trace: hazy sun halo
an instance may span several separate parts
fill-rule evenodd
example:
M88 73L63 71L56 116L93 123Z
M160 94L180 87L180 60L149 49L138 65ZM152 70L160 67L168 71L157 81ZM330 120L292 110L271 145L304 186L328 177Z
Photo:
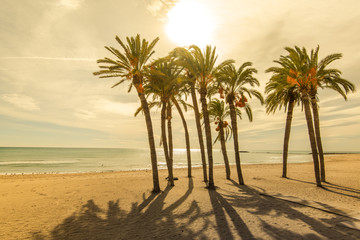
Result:
M214 25L212 19L211 15L207 9L202 4L198 3L200 2L183 0L177 3L168 13L168 23L166 27L166 31L168 35L172 41L181 46L185 46L193 44L203 47L208 44L211 44L211 39Z

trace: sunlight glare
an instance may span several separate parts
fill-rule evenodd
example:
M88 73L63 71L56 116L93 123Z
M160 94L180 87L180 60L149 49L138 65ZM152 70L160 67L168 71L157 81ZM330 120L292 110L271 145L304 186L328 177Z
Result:
M194 1L183 0L177 3L168 13L168 23L166 27L166 31L171 40L177 44L181 46L187 46L192 44L196 44L200 47L204 47L206 45L211 43L212 33L214 29L214 24L212 20L210 12L203 5L198 2Z

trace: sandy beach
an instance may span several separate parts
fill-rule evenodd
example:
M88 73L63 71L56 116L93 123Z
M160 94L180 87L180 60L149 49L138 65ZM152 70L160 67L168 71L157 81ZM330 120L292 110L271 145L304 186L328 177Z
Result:
M56 174L0 176L0 239L360 239L360 220L356 220L360 215L360 155L356 154L326 156L327 180L323 188L316 188L312 163L293 164L288 165L288 179L281 178L282 166L278 164L266 165L242 165L246 186L241 186L236 183L236 170L233 165L231 175L233 180L226 180L224 166L216 166L214 175L216 191L208 191L202 181L202 169L193 169L193 178L186 178L187 169L175 169L173 174L180 179L175 182L175 187L167 187L167 171L160 171L162 193L157 195L151 194L152 180L150 171L70 174ZM343 225L344 222L353 226L355 229Z

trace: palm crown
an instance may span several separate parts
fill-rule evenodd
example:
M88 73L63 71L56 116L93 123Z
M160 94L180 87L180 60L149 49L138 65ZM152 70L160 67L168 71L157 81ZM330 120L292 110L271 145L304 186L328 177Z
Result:
M219 132L214 142L218 141L220 137L220 128L224 129L225 131L225 140L228 140L231 135L231 127L225 119L230 116L230 113L229 106L225 106L225 102L218 99L215 99L210 102L208 109L210 121L215 123L216 127L215 131ZM241 113L237 108L237 114L241 119Z
M213 81L217 72L224 67L234 62L233 60L228 60L224 61L215 67L215 65L217 58L216 51L216 47L206 46L203 52L197 45L192 45L188 49L180 47L176 48L172 51L171 55L176 57L177 64L184 67L187 72L187 76L193 83L197 83L199 88L206 89Z
M114 47L110 47L106 46L105 48L113 54L116 58L116 60L111 59L106 57L97 61L101 70L97 72L94 72L94 75L100 75L100 78L120 77L120 81L111 87L114 87L122 83L127 80L133 81L130 85L129 90L130 92L132 84L136 87L138 92L143 92L144 70L147 62L154 53L153 49L159 38L155 38L150 44L146 39L140 40L140 36L139 33L136 37L126 38L127 44L126 46L121 39L116 35L116 40L121 46L124 52L122 53Z
M249 62L246 62L240 66L237 71L234 64L230 64L222 68L217 74L217 78L220 85L219 93L221 98L225 97L227 103L232 103L239 107L245 107L245 111L246 111L250 121L252 121L252 114L250 106L247 103L247 99L245 95L251 98L253 96L259 99L262 104L264 102L263 98L260 92L256 90L252 89L248 89L246 85L248 84L253 87L254 86L259 86L260 84L258 80L252 75L258 71L256 69L251 67L253 63Z
M177 65L172 61L167 61L167 59L157 60L154 64L152 64L146 74L149 81L145 88L145 92L154 94L152 96L160 96L162 101L167 101L179 91L180 86L182 82L182 68Z
M311 51L311 55L308 58L309 66L310 70L308 75L314 74L313 80L314 84L311 85L310 93L315 95L317 91L317 87L326 88L332 89L338 92L345 100L347 99L346 95L351 91L355 91L355 86L350 82L346 80L341 77L341 71L337 69L331 68L327 68L328 65L334 61L342 58L342 54L339 53L331 54L327 56L318 63L318 59L319 45L316 49Z
M274 113L278 109L280 110L283 106L286 112L289 101L293 101L300 102L300 96L297 90L296 86L290 85L287 81L287 75L281 74L274 74L270 79L265 88L265 92L267 96L265 100L266 106L266 113ZM269 73L269 69L265 71Z
M294 48L286 47L285 50L290 54L287 56L281 56L279 60L273 61L281 65L281 67L273 67L268 69L267 72L272 72L276 75L273 75L274 78L281 78L286 77L287 82L292 86L297 86L300 92L305 92L313 94L316 94L318 87L323 88L329 88L339 92L346 100L346 94L351 91L355 91L355 86L351 83L341 77L341 71L337 69L328 69L327 66L334 61L340 59L343 55L338 53L329 55L327 56L319 62L318 57L319 47L311 51L310 56L308 54L305 48L300 49L299 47L295 46Z

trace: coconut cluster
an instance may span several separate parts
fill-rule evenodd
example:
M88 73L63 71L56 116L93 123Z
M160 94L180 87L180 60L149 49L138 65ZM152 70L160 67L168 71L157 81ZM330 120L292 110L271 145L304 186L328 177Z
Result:
M237 97L236 99L235 106L238 107L245 107L245 103L249 101L247 99L244 95L243 97ZM219 89L220 98L223 99L224 99L224 90L221 86Z
M214 130L219 131L220 131L220 124L222 121L223 125L222 123L223 128L226 128L228 126L228 122L227 121L223 121L219 119L221 118L217 117L217 121L215 121L215 125L217 125L216 129Z
M249 101L247 99L244 95L243 97L238 97L240 98L236 99L235 106L238 107L245 107L245 103Z

